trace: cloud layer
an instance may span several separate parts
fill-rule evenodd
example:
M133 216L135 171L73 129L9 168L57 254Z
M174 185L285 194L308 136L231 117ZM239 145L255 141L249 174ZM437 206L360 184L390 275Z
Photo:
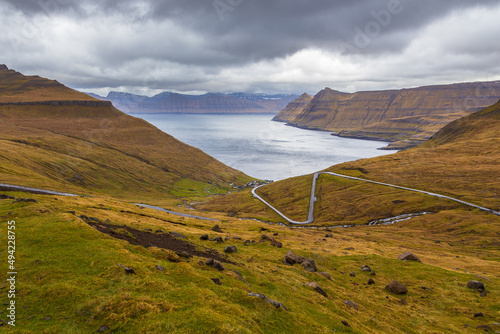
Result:
M314 93L326 86L345 91L410 87L427 84L500 79L500 45L496 42L500 24L500 1L366 0L355 1L249 0L87 0L0 0L0 28L6 33L0 36L2 55L0 62L26 74L38 74L58 80L74 88L105 94L111 89L150 95L165 90L188 92L228 92L233 91Z

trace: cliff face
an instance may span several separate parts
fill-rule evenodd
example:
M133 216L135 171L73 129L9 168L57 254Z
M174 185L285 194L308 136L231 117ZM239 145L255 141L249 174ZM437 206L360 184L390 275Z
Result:
M291 102L274 117L272 121L277 121L286 122L295 118L296 115L300 115L310 102L313 98L310 94L304 93L298 98Z
M404 148L416 145L424 141L445 125L454 120L491 105L498 101L500 94L500 82L484 82L422 87L411 89L349 93L344 93L332 90L328 88L318 93L303 109L297 107L293 113L294 105L281 111L275 118L291 125L303 128L332 131L335 135L356 138L379 140L392 142L391 148Z

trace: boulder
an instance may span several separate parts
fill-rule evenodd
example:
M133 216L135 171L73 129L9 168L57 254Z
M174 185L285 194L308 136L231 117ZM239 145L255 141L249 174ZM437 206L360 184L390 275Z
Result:
M480 290L478 289L484 290L485 288L484 283L474 280L472 280L468 282L467 285L468 288L475 289Z
M350 307L356 309L354 310L358 310L358 305L356 303L349 300L345 300L344 303L345 304Z
M209 240L209 238L208 234L205 234L201 236L200 239L201 240L206 240L204 241Z
M222 231L219 225L217 224L212 227L212 231L219 232L217 233L222 233Z
M224 250L225 253L236 253L237 251L237 247L235 246L226 246Z
M325 277L329 280L331 280L331 276L330 273L326 272L319 272L319 274L323 275Z
M317 271L317 267L314 260L312 259L304 259L301 264L304 268L306 271L311 272L315 272Z
M374 285L375 283L376 282L372 279L374 278L370 278L367 283L369 285Z
M221 271L225 270L225 268L222 263L212 258L209 258L205 263L205 264L218 270Z
M312 288L317 292L325 297L328 297L327 293L315 282L309 282L305 285L308 286Z
M361 267L361 271L365 271L370 272L372 271L370 267L368 265L364 265Z
M171 234L170 235L176 238L181 239L188 239L187 237L180 233L173 231L169 233Z
M398 257L399 260L408 261L412 261L421 262L419 258L417 256L410 252L406 252L402 254Z
M283 260L283 264L288 265L293 265L297 263L299 264L303 262L305 258L295 255L292 251L288 251L285 255Z
M384 288L388 291L395 294L406 294L408 291L406 286L400 282L395 280L393 280Z

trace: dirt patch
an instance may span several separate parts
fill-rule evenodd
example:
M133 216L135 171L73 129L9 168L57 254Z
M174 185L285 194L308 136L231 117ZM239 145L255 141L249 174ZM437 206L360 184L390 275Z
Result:
M208 249L200 250L196 249L196 245L188 241L176 238L169 233L161 232L154 233L138 230L125 225L112 225L100 221L96 221L96 218L83 216L82 218L85 222L99 231L117 239L125 240L133 245L139 245L147 248L154 247L170 250L182 257L186 255L195 256L205 258L212 258L221 262L226 263L235 264L228 257L214 249Z

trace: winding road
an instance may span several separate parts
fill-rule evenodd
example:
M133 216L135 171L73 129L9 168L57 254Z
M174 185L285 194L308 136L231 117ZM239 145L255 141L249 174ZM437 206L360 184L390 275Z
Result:
M301 222L290 219L256 193L256 190L266 185L263 185L252 189L253 196L258 199L291 224L300 225L304 225L312 223L314 220L314 205L317 200L316 193L316 186L317 180L321 174L326 174L357 181L361 181L394 188L420 193L431 196L450 200L494 214L500 217L500 212L463 201L458 199L443 195L425 191L390 184L353 177L331 172L316 172L313 176L309 206L308 216L307 220Z

